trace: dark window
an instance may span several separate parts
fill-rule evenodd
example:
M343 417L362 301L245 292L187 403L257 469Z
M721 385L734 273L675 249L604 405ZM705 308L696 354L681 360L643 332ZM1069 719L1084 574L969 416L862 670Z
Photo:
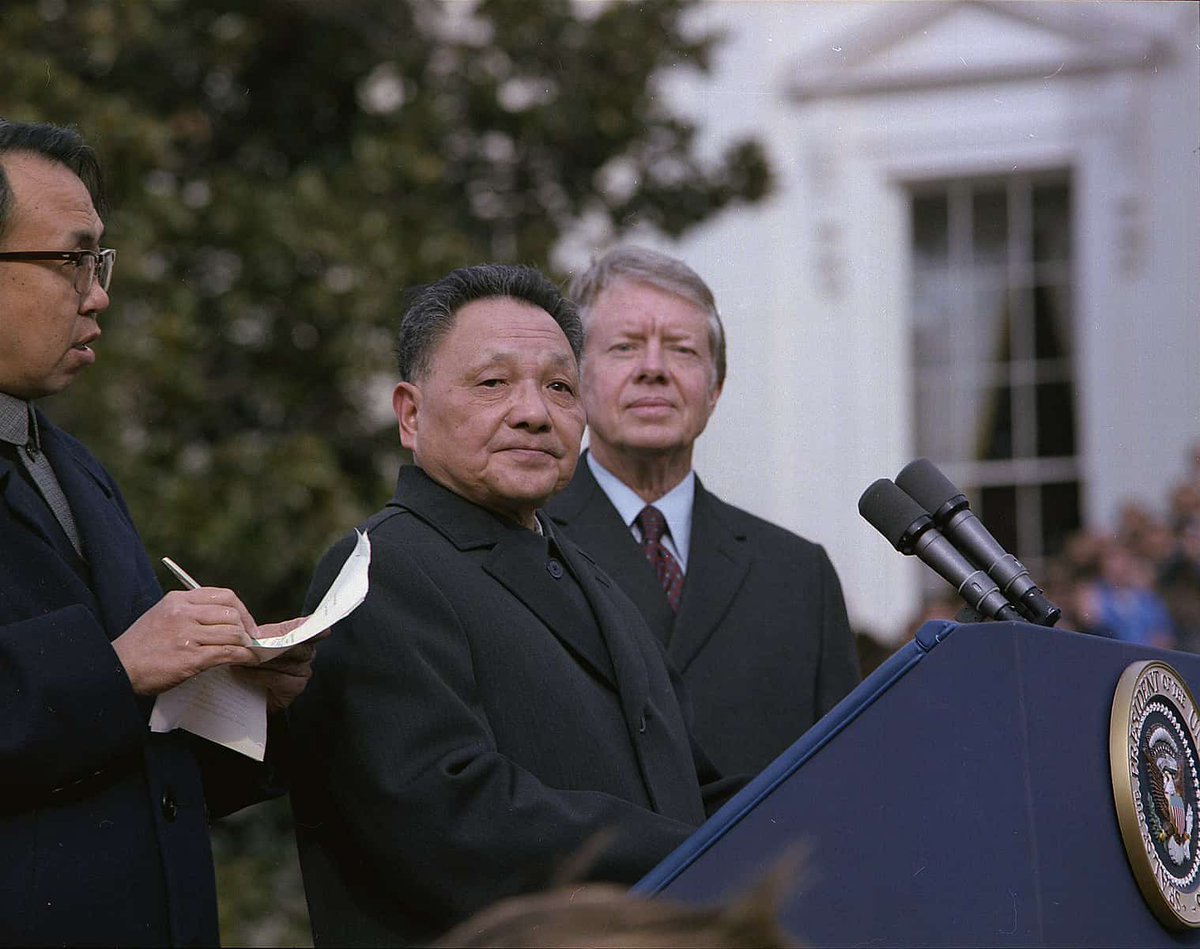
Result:
M1078 461L1072 296L1071 187L1067 173L917 183L910 187L913 246L913 335L918 454L929 457L968 492L973 506L995 536L1033 570L1058 550L1067 534L1078 526L1081 497Z

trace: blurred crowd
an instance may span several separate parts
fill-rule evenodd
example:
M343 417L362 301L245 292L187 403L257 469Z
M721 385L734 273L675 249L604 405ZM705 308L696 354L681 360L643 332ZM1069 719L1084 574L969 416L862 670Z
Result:
M1065 544L1062 554L1051 563L1045 577L1048 594L1065 612L1058 627L1091 633L1122 641L1200 653L1200 442L1192 448L1185 476L1173 486L1162 505L1131 501L1122 506L1113 533L1085 529L1075 533Z

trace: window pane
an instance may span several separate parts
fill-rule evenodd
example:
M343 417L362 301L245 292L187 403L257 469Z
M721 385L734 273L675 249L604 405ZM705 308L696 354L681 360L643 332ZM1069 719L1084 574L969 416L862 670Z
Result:
M1017 511L1016 488L1012 486L985 487L979 491L979 503L976 514L1005 550L1012 552L1017 550Z
M948 214L948 200L945 192L931 195L914 195L912 201L913 238L915 258L914 263L918 268L924 265L945 262L949 257Z
M1013 438L1012 396L1010 387L1005 385L992 390L984 404L984 411L980 418L979 439L976 457L985 460L999 460L1013 458Z
M1037 184L1033 189L1033 244L1034 260L1038 263L1066 263L1071 257L1069 188L1065 182Z
M1074 396L1072 384L1065 382L1052 382L1036 385L1036 413L1037 453L1038 457L1062 457L1075 455Z
M1056 556L1061 553L1066 540L1080 525L1079 507L1080 503L1078 482L1070 482L1045 484L1041 486L1042 528L1043 548L1047 555Z
M914 331L913 346L916 367L933 366L943 367L953 359L951 323L957 308L955 299L961 297L953 283L949 271L944 269L917 270L914 274L913 309Z
M1011 305L1010 295L1005 282L994 280L980 281L975 294L975 311L969 334L974 341L971 352L962 355L973 362L1006 363L1011 357L1010 321Z
M917 438L923 454L945 460L958 460L962 453L955 447L953 433L957 415L956 400L952 396L953 390L944 378L918 379L916 390L917 426Z
M1033 300L1034 307L1035 359L1061 359L1067 357L1072 349L1070 318L1070 288L1066 285L1043 285L1035 288Z
M975 265L988 265L1003 264L1007 258L1008 218L1007 209L1007 193L1004 188L978 191L974 194L973 207L973 257Z

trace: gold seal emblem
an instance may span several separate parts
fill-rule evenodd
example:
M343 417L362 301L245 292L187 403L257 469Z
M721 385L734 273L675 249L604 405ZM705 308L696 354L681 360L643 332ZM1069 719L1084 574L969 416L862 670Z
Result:
M1122 838L1136 880L1149 907L1164 925L1177 929L1200 927L1200 849L1197 845L1197 814L1199 810L1200 776L1197 771L1197 748L1200 744L1200 720L1188 686L1174 668L1160 661L1139 661L1128 666L1120 678L1113 700L1109 744L1112 785Z

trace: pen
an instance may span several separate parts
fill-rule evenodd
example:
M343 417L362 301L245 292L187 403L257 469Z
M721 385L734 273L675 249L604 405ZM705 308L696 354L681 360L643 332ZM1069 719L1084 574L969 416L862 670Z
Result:
M201 585L169 557L161 557L163 563L178 579L187 589L198 589Z

